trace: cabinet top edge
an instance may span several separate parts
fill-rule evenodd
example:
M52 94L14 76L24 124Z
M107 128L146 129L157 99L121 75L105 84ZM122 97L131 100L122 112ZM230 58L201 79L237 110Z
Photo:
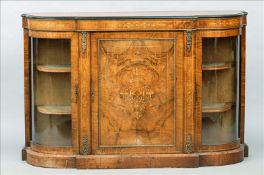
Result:
M248 13L244 11L147 11L139 11L137 12L91 12L69 13L29 13L23 14L20 16L25 17L31 19L55 19L76 20L87 19L91 20L104 19L185 19L208 18L222 18L237 17L246 16Z

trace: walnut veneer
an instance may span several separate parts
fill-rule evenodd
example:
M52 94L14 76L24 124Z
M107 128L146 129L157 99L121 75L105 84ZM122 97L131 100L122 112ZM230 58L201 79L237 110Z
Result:
M22 151L22 159L35 166L65 168L126 168L161 167L192 167L233 164L242 161L248 153L248 148L244 141L245 101L245 74L246 12L240 11L227 11L225 12L159 12L103 13L86 13L52 14L46 13L26 14L22 15L24 34L25 116L25 147Z

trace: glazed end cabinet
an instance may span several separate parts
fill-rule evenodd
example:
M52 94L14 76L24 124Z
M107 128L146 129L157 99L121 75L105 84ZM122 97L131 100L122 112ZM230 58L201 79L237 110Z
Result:
M141 12L107 13L39 13L22 15L22 22L24 33L24 83L25 105L25 147L22 151L22 159L35 166L61 168L125 168L188 167L211 166L231 164L241 162L248 154L248 148L244 141L245 111L245 83L246 11L236 11L196 12Z

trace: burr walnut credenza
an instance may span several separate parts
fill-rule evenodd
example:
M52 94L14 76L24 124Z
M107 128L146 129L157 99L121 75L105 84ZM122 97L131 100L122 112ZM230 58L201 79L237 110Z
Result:
M244 141L245 105L245 67L246 21L247 12L241 11L218 11L194 12L148 12L106 13L39 13L22 15L24 34L24 81L25 103L25 147L22 151L22 159L35 166L65 168L131 168L154 167L194 167L232 164L242 161L248 154L248 148Z

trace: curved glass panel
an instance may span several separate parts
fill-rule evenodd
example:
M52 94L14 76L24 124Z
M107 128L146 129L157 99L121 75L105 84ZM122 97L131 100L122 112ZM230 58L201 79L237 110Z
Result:
M202 43L202 71L203 69L202 76L203 87L202 94L202 145L217 145L229 143L238 139L239 96L239 52L240 41L239 37L222 37L220 38L203 38Z
M31 76L32 92L31 96L32 104L32 139L33 143L49 146L71 146L71 89L70 56L70 39L43 39L31 38L31 44L33 47L31 51Z

